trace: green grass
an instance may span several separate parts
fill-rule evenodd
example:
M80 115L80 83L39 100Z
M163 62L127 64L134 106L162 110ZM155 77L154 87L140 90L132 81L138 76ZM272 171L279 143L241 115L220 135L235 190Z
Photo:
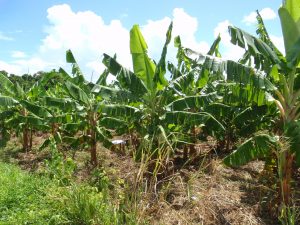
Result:
M74 225L95 224L136 224L134 215L125 213L121 204L113 204L110 199L96 188L86 184L77 184L73 183L67 186L61 186L57 180L35 174L31 174L21 170L16 166L8 164L0 163L0 225L43 224L70 224Z
M35 177L24 172L20 171L20 169L14 166L6 164L0 163L0 224L47 224L47 220L49 220L51 214L54 214L51 209L48 208L46 203L44 199L46 194L47 186L50 188L51 183L47 179Z

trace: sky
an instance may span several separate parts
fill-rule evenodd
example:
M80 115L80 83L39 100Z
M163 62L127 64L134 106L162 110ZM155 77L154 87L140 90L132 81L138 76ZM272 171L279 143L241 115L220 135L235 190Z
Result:
M10 73L21 75L25 73L33 74L39 71L49 71L61 67L69 71L70 65L65 63L65 51L71 49L85 76L89 80L96 80L104 67L101 62L103 53L111 55L117 54L117 60L127 68L132 68L129 47L129 32L134 24L139 24L149 48L147 53L158 62L165 39L165 34L171 21L173 21L173 30L172 37L180 35L183 46L188 47L198 52L205 53L219 33L222 39L221 50L222 57L236 60L243 54L243 50L231 44L229 35L227 30L229 25L234 25L254 35L256 27L255 11L259 9L271 38L280 50L284 52L284 47L277 10L281 4L281 0L254 0L250 1L232 0L212 0L208 1L198 0L183 0L161 1L155 0L149 1L127 0L84 0L71 1L49 0L0 0L0 71L5 70ZM169 47L167 59L175 63L176 49L172 42Z

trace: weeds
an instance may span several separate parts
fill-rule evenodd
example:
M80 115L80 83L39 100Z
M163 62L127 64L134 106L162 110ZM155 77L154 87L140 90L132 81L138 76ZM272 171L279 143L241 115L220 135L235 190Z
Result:
M70 185L62 186L57 181L46 176L42 176L32 175L22 171L16 166L0 163L0 225L31 224L65 224L76 225L121 224L136 224L135 216L125 211L122 204L115 205L108 195L103 193L108 193L106 181L102 181L101 192L97 187L93 187L85 183L80 184L70 183Z

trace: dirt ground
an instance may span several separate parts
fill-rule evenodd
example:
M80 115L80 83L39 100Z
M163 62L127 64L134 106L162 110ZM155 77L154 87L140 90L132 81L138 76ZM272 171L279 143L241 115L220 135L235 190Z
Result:
M158 182L156 190L147 192L144 187L143 193L138 204L141 218L148 218L151 224L179 224L223 224L230 224L234 225L243 224L277 224L277 218L272 216L272 210L268 211L268 208L272 203L265 197L272 194L272 190L260 183L263 178L262 172L264 167L263 161L255 161L241 168L237 169L228 168L223 165L220 159L213 159L211 162L200 168L184 168ZM133 164L130 158L122 157L110 152L106 152L105 156L107 165L115 171L115 176L120 171L120 176L132 182L134 175L138 169Z

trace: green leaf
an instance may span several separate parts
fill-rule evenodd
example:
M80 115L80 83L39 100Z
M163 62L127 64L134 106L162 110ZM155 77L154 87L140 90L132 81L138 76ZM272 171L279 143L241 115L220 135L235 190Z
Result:
M296 23L286 8L282 7L279 10L279 14L281 22L282 31L284 39L284 43L285 47L286 55L291 54L290 52L292 48L300 37L300 30Z
M16 111L15 109L8 109L10 110L5 110L4 112L3 109L0 113L0 120L5 120L11 118L13 115L14 117L14 115Z
M198 88L202 88L205 87L209 79L209 74L210 74L208 70L206 69L202 69L202 70L196 84Z
M162 90L168 83L168 82L164 76L166 72L166 63L167 47L169 44L171 40L171 36L173 25L172 21L171 23L166 34L166 39L161 56L161 57L158 64L157 64L154 76L154 81L158 89L158 90Z
M111 141L108 138L105 134L105 131L102 130L103 128L96 127L97 139L98 141L99 139L100 143L101 141L104 147L109 149L112 145Z
M81 88L74 84L68 81L66 81L65 84L65 86L70 96L71 97L76 100L87 105L88 103L89 105L89 98L88 96Z
M0 106L4 107L8 107L13 106L19 103L18 101L11 97L7 96L0 96Z
M182 74L172 63L168 62L168 70L170 71L171 75L171 79L174 80L182 76Z
M15 84L15 93L18 98L24 98L25 96L24 90L23 89L19 84L17 81Z
M69 63L76 63L76 61L71 50L67 50L66 53L66 62Z
M167 106L171 108L171 109L175 111L179 111L189 109L198 109L211 103L216 101L218 98L219 97L215 94L217 93L211 93L209 94L205 94L198 96L188 96L174 101Z
M103 105L100 109L100 112L104 113L111 117L133 117L136 113L140 112L138 111L140 110L134 107L124 105L120 105L106 104L107 105Z
M290 150L296 154L296 162L299 167L300 165L300 121L292 121L286 123L284 129L285 136L288 138L290 146Z
M51 115L46 108L43 107L28 101L24 100L20 101L20 103L29 111L37 116L44 118L49 117L51 117Z
M63 98L59 98L47 96L45 98L45 102L47 107L55 107L65 111L72 110L70 109L75 108L75 104L68 99Z
M63 125L63 129L67 131L68 132L69 132L73 133L84 129L84 127L85 123L83 122L79 123L67 123Z
M284 60L284 56L282 54L274 44L269 36L269 35L265 26L262 18L258 10L256 10L257 14L256 18L258 23L256 32L259 36L260 39L264 42L275 52L279 58Z
M132 59L134 72L138 77L142 79L148 90L149 90L153 91L154 87L153 79L156 68L156 67L153 61L148 57L147 52L147 48L148 48L143 36L141 33L138 25L134 25L132 29L130 31L130 51L132 55Z
M195 93L195 89L193 88L195 83L195 77L198 73L199 72L197 68L190 70L190 71L183 75L177 69L169 72L173 73L173 72L177 73L178 71L178 76L175 73L174 75L174 79L172 79L169 83L169 88L171 88L180 95L184 96L185 95L194 95ZM178 91L183 93L181 93L179 94ZM176 76L177 76L177 78L175 78Z
M125 127L123 126L127 127L127 122L123 120L112 117L106 117L102 118L99 122L99 125L103 126L108 129L112 129L116 130L120 128L121 127Z
M249 139L239 146L236 150L226 157L224 158L223 162L228 166L232 166L236 167L244 165L249 162L256 159L264 157L266 157L271 154L272 146L276 146L276 139L273 137L266 134L259 134Z
M36 129L40 130L45 131L49 130L49 126L45 125L45 123L43 119L39 117L33 115L31 116L26 116L26 117L19 115L18 118L19 119L19 123L22 123L27 124Z
M2 90L1 91L2 93L13 96L15 95L15 89L14 85L9 79L9 78L4 75L5 74L0 73L0 86Z
M62 124L71 123L72 119L73 114L72 116L72 114L63 114L61 115L52 115L50 118L49 117L47 121L50 123L57 123Z
M100 76L96 82L97 86L98 85L106 86L107 84L107 82L106 81L109 74L109 70L107 69L105 69L101 75L100 73Z
M286 1L282 1L284 2L284 6L290 14L291 16L294 20L296 23L300 18L300 4L299 0L284 0Z
M75 76L76 80L75 78L75 83L79 85L83 83L85 81L84 76L81 71L80 68L77 63L75 59L71 50L67 50L66 53L66 60L68 63L72 63L72 74Z
M265 64L269 64L269 62L276 64L281 65L281 62L277 55L275 51L270 48L266 43L259 39L240 29L232 26L229 26L229 31L231 38L231 42L234 44L239 46L243 48L253 56L255 60L256 68L264 68Z
M280 81L279 80L279 74L277 65L274 65L272 68L271 73L270 71L270 75L274 80L276 82Z
M115 75L121 87L131 92L135 95L137 96L141 96L147 93L147 89L144 83L137 75L133 73L129 70L124 67L121 66L115 59L111 57L106 54L104 54L103 63L108 69L111 74Z
M194 126L205 125L209 120L211 124L212 122L223 130L225 130L225 129L221 123L212 115L206 112L192 113L193 112L179 111L174 111L170 112L167 112L166 115L166 122L169 124L178 124L182 125L183 124L187 124L190 126Z
M123 101L127 101L130 99L136 99L139 97L130 92L124 89L121 89L113 87L109 87L95 84L92 89L91 92L96 94L96 95L101 97L101 99L104 99L112 101L116 100L120 101L125 100Z
M286 60L287 58L288 65L290 68L294 68L298 66L300 61L300 36L299 38L287 53Z
M212 46L211 46L209 51L208 51L207 55L212 55L213 57L213 55L217 57L221 57L221 55L219 51L219 44L221 40L221 38L220 33L214 42L213 42Z

